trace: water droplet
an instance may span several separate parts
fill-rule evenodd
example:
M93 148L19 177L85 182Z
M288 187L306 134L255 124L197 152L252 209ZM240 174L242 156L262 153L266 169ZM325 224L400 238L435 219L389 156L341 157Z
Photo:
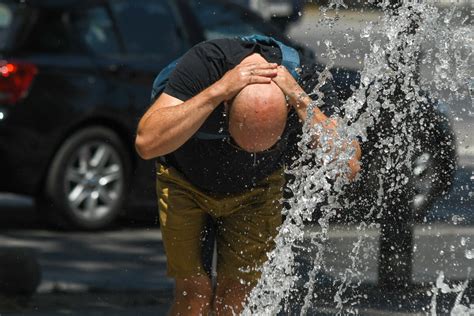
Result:
M369 38L371 33L372 27L370 24L366 26L362 31L360 35L361 38Z
M474 249L470 249L472 250L466 250L465 253L465 257L468 259L474 259Z
M378 39L376 42L375 40L373 44L372 45L372 49L373 53L377 53L379 51L380 47L380 42Z
M360 197L371 217L390 215L390 207L400 202L390 196L403 189L402 186L408 183L411 178L396 171L404 168L417 149L418 137L406 119L408 114L420 112L420 108L415 105L420 99L420 91L431 91L431 87L450 93L459 91L459 81L468 82L468 75L463 75L469 65L456 69L456 61L463 61L452 50L455 36L447 36L454 30L441 24L443 18L433 6L422 1L410 1L410 7L403 1L397 15L392 17L387 11L378 23L366 23L359 37L371 42L370 50L365 57L363 70L361 74L361 88L355 88L353 96L342 105L345 114L340 114L342 120L341 137L372 137L380 139L374 146L377 156L381 156L374 168L373 183L375 187L373 199ZM279 302L272 302L271 297L282 297L287 294L298 275L294 274L294 247L302 238L304 227L302 223L317 206L322 214L318 222L320 226L313 244L318 247L326 240L330 222L343 212L336 211L348 204L338 205L342 185L337 178L343 171L345 153L333 153L330 140L342 148L341 141L330 137L324 129L305 125L300 143L301 157L294 158L289 171L296 179L289 184L294 198L288 199L289 209L286 213L287 218L280 231L275 250L269 254L269 260L263 270L263 287L257 287L249 305L256 308L253 314L273 314L268 312L278 306ZM417 64L411 62L420 50L423 41L436 47L423 58L424 64L430 66L432 80L419 83L413 78L413 70ZM350 280L358 276L357 268L349 267L339 280L343 284L333 300L339 308L351 306L357 298L350 298L345 302L345 291L353 285ZM384 112L392 116L386 126L395 127L394 131L380 131L381 135L368 135L367 129L380 124L380 117ZM443 250L438 250L441 258L435 258L433 263L444 263L455 255L458 245L455 241L455 245L443 244ZM332 36L334 43L325 39L325 56L334 64L341 55ZM404 31L409 24L410 10L414 10L422 23L418 34ZM442 271L436 281L436 287L446 292L454 291L445 281ZM429 131L436 126L427 118L418 124L423 127L423 131ZM319 138L319 148L307 148L316 133ZM405 102L394 102L392 97L396 89L405 94L399 99ZM353 260L358 260L358 243L353 243L353 255L348 256ZM351 33L343 28L344 36L347 43L355 41ZM440 230L422 227L432 235L441 236ZM455 225L465 220L458 215L450 218ZM474 257L474 248L465 252L467 259ZM317 86L313 94L318 96L318 102L323 99ZM325 262L321 259L311 263L313 268ZM327 7L322 6L321 11L331 18ZM426 294L434 297L439 290L434 289ZM364 52L354 50L352 54L363 56ZM340 0L329 0L335 8ZM461 239L461 245L468 245L467 239ZM308 107L321 105L315 101ZM364 236L364 229L360 229L360 236ZM439 98L440 93L429 97ZM324 70L319 79L324 80ZM309 161L318 163L308 166ZM418 250L415 244L414 251Z
M463 222L466 219L462 216L458 215L453 215L451 219L453 224L456 225L457 225Z
M347 33L343 36L345 36L347 42L350 43L354 42L355 39L353 35Z

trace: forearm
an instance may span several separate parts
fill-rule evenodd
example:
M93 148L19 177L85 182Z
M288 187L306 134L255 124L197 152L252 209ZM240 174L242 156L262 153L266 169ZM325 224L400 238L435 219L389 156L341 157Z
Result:
M306 121L308 117L308 108L313 100L306 94L302 88L299 87L294 89L294 91L288 95L288 102L294 107L297 114L302 121ZM353 150L354 154L348 162L348 164L350 171L348 178L352 180L360 170L359 161L361 157L361 151L359 143L356 139L351 142L347 141L343 141L341 150ZM325 131L325 132L334 137L339 137L337 130L337 125L335 121L327 117L317 106L313 107L312 120L312 125L321 124ZM319 135L315 135L312 146L317 146L319 141ZM333 147L334 141L330 140L330 146Z
M323 129L322 134L330 135L328 152L334 152L338 153L342 150L353 150L355 155L347 162L350 170L349 179L353 179L359 170L359 162L361 154L359 143L355 140L351 141L347 140L342 140L336 141L339 137L337 130L337 125L336 120L329 118L316 106L311 106L313 101L287 70L284 66L278 66L278 75L273 79L285 94L289 105L294 108L301 121L307 122L310 115L311 119L311 126L319 124ZM328 105L334 106L338 104L337 95L330 82L325 84L321 87L317 87L323 96L322 100ZM314 135L314 137L309 145L313 147L320 146L319 139L321 135ZM339 144L340 148L335 148L335 143ZM308 113L310 106L311 108L312 113ZM352 147L351 149L346 147Z
M358 141L354 140L351 144L352 148L354 149L354 153L353 157L349 160L348 165L349 165L350 173L348 176L349 180L353 180L357 175L360 170L360 161L362 154L360 145Z
M140 121L137 131L136 146L137 151L142 158L149 159L164 155L174 151L184 144L199 128L216 107L223 101L223 97L216 91L215 87L211 86L194 97L180 104L169 106L159 106L160 99L148 110Z
M308 108L313 100L306 93L301 87L297 86L294 90L287 95L289 104L294 108L300 120L305 122L307 120L308 112ZM318 108L314 106L312 116L312 124L318 124L327 121L328 117Z

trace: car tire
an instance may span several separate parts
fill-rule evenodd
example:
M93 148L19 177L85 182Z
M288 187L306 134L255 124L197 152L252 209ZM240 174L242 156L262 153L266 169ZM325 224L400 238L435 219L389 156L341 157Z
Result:
M127 185L130 181L130 174L131 162L123 144L116 133L106 127L92 126L81 130L68 137L59 148L51 162L44 184L44 191L37 197L37 206L49 224L64 229L95 230L104 228L110 225L119 215L124 203L127 190Z

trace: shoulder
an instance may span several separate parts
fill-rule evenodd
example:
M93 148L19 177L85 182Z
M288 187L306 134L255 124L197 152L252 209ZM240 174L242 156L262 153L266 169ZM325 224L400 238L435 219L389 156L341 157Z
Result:
M170 74L168 80L165 90L166 93L183 101L185 101L196 95L203 90L208 87L222 77L225 72L231 67L228 58L238 46L238 39L217 39L199 43L193 47L179 59Z
M204 75L209 78L219 79L217 78L229 69L229 56L232 56L241 49L240 43L239 39L225 38L227 39L216 39L202 42L194 46L190 49L179 59L175 68L174 73L176 75L180 73L188 76L191 71L197 75Z
M221 39L215 39L202 42L196 45L189 50L185 55L194 55L206 58L221 58L223 59L230 55L234 54L241 49L242 45L242 41L237 38L225 38Z

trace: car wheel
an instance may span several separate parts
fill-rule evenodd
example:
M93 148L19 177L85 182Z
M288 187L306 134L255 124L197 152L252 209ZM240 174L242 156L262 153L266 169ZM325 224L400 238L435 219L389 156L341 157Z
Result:
M452 184L456 167L456 157L454 136L449 127L439 126L434 136L432 133L424 136L421 142L421 149L413 159L411 184L414 194L413 198L410 203L416 221L420 221L425 217L427 212L438 198L448 192Z
M77 132L64 141L54 157L51 164L46 178L44 191L38 200L38 205L47 217L48 222L59 227L69 229L81 229L90 230L104 228L113 222L119 214L127 192L126 187L130 179L130 160L120 139L114 132L107 128L101 127L90 127Z

